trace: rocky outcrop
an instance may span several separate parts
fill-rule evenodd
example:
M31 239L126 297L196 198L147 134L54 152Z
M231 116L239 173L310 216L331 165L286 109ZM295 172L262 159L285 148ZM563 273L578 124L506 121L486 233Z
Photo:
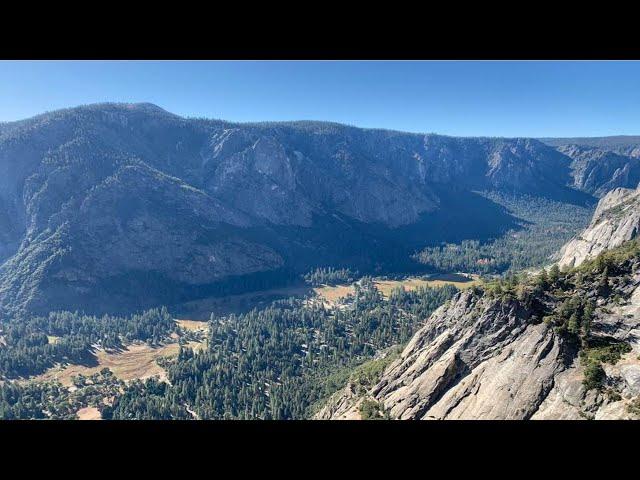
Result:
M405 349L398 364L386 372L384 377L372 391L374 397L380 399L393 417L400 419L436 419L453 418L516 419L530 417L552 387L554 375L563 369L561 340L544 324L530 324L532 314L515 301L497 302L466 291L451 305L434 313Z
M640 228L640 190L634 190L619 188L610 192L600 200L590 225L578 236L565 245L558 254L558 262L561 267L570 267L579 265L586 260L594 257L606 250L614 248L636 237Z
M616 253L601 263L568 271L558 280L530 280L509 292L479 288L464 291L434 312L406 346L399 358L386 369L375 386L358 395L350 386L335 394L315 418L329 419L358 418L359 405L366 399L378 402L392 419L637 419L640 411L640 248L633 239L637 233L640 211L640 190L616 189L601 199L588 230L563 248L561 264L567 267L611 250ZM583 306L566 313L572 304L592 305L588 320ZM599 388L585 381L588 367L589 376L598 378Z
M610 300L603 304L593 328L593 334L626 342L633 348L614 364L604 364L607 388L603 390L587 390L584 384L584 368L574 344L516 300L501 300L468 291L459 295L453 302L438 309L415 335L397 360L386 370L377 384L365 394L356 395L349 387L338 393L315 416L319 419L359 419L358 407L366 397L382 404L391 418L405 420L460 419L586 419L636 418L627 407L640 396L640 317L637 312L640 305L640 272L636 271L634 278L626 287L634 292L625 307L615 306Z
M559 147L558 151L572 159L570 167L573 180L573 186L578 189L592 194L598 197L602 197L608 192L616 188L636 188L640 180L640 158L629 154L625 155L600 148L580 146L572 144Z
M356 392L352 385L348 384L345 388L341 390L328 399L325 403L314 416L315 419L322 420L361 420L361 416L359 411L359 407L366 397Z

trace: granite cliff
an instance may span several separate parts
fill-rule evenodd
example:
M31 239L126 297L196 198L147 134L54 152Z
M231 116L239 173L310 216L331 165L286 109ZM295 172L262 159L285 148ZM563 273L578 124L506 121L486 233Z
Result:
M406 346L398 358L384 371L375 385L364 392L352 383L334 395L315 416L321 419L357 419L373 408L379 415L394 419L614 419L640 418L640 244L634 237L640 206L637 202L637 191L621 190L611 192L601 200L592 223L581 236L562 249L572 260L573 268L560 272L557 268L511 282L495 282L463 292L434 312ZM591 248L574 247L577 242L590 242Z

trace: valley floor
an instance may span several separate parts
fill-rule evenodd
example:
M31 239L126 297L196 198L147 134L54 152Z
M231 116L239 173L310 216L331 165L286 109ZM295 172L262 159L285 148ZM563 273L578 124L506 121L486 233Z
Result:
M274 301L292 297L296 298L315 297L321 298L328 307L334 306L338 301L355 292L353 283L347 284L312 286L306 285L295 285L287 287L263 290L242 294L207 298L184 303L174 308L176 317L187 318L197 321L208 321L212 313L217 316L235 313L244 313L254 308L264 308ZM468 288L481 283L479 275L464 273L446 273L418 276L410 276L392 280L385 277L374 277L373 281L380 292L386 299L394 288L402 287L409 292L418 288L435 287L446 285L452 285L460 289Z
M55 382L72 394L82 388L77 385L79 378L101 378L101 372L107 368L117 380L125 384L137 380L145 380L151 378L155 378L162 382L168 382L166 371L161 365L162 359L168 359L176 357L180 349L180 336L174 333L169 342L159 346L154 346L141 342L132 343L119 350L107 350L96 348L93 353L96 363L91 365L67 364L56 365L40 375L20 380L21 383L33 382L38 383ZM181 343L186 347L198 351L206 346L207 322L180 319L175 321L184 331L195 333L200 336L199 340L185 341ZM94 404L77 409L76 415L79 420L98 420L102 418L99 410ZM103 385L98 381L88 380L100 397L100 389L108 384ZM111 391L105 390L104 394L100 400L106 404L110 404L111 400L110 395ZM57 338L51 337L49 342L55 342Z

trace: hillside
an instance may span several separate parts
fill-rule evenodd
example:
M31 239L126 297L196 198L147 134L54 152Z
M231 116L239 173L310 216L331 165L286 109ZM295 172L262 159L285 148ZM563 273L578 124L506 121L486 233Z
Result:
M81 309L92 313L123 312L284 284L318 266L348 266L364 272L405 271L423 268L410 257L419 249L444 242L492 239L521 225L501 204L477 192L532 196L565 205L589 206L601 187L612 183L606 174L587 187L574 181L570 157L534 139L462 138L363 129L325 122L238 124L215 120L181 118L151 104L98 104L47 113L23 121L3 124L0 134L0 260L0 305L5 315L61 309Z
M617 136L597 137L550 138L539 138L540 141L548 145L556 147L567 145L577 145L587 147L592 147L599 148L604 150L617 151L635 152L636 157L640 152L640 136L622 135Z
M640 229L640 190L635 190L618 188L609 192L599 203L589 226L579 235L562 248L558 255L560 267L569 267L578 266L586 260L593 258L602 252L619 246L637 236Z
M362 388L354 377L318 411L316 419L369 418L418 419L613 419L639 418L640 412L640 244L630 230L629 235L613 236L586 255L575 258L574 267L563 273L556 267L534 276L512 277L462 292L433 313L408 343L397 359L381 370L375 380ZM601 230L602 217L616 205L625 205L617 213L616 226L637 222L638 205L633 202L621 203L621 197L635 199L637 192L617 191L602 199L590 227L579 238L592 239L594 230ZM564 255L574 249L569 243Z

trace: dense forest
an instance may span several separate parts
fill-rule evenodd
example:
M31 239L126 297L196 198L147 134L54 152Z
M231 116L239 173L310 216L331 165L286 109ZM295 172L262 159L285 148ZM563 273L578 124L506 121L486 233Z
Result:
M103 371L100 378L80 378L75 380L81 388L68 391L55 382L24 382L6 381L0 388L0 418L74 418L76 409L86 406L97 406L105 419L177 419L200 418L223 419L292 419L309 417L315 405L341 387L354 369L385 349L406 342L429 314L458 291L454 286L423 288L409 292L397 287L385 300L369 277L355 284L354 293L344 298L338 307L329 309L312 298L280 300L263 309L241 314L210 318L207 349L195 351L183 345L177 357L160 360L167 373L169 384L154 378L145 381L119 382L107 371ZM65 313L30 319L22 330L12 323L2 326L7 344L0 347L5 376L39 372L56 362L86 362L92 346L105 346L135 340L160 341L176 327L165 309L125 319L100 319ZM100 395L114 398L110 405L97 400ZM57 337L53 343L46 340L53 334Z
M109 369L104 368L99 372L87 377L80 375L74 378L73 390L64 387L57 381L34 382L12 382L0 383L0 419L77 419L77 411L86 407L104 408L104 400L119 395L124 387L124 383L116 378Z
M511 229L498 238L485 242L469 239L456 244L445 244L427 247L414 256L418 261L439 271L448 272L465 272L483 274L496 274L508 271L513 272L527 268L542 265L550 262L550 258L567 241L588 224L592 214L592 206L567 204L543 198L524 195L516 196L492 192L483 194L504 207L513 215L521 219L521 229Z
M161 384L154 380L133 383L112 405L102 411L105 418L124 419L140 418L285 419L307 418L311 414L312 406L341 387L354 367L373 357L380 350L408 341L420 324L432 311L457 292L456 287L425 288L410 292L397 288L386 301L370 279L365 277L355 286L355 293L344 301L343 308L328 309L317 303L310 303L297 299L282 300L263 310L254 310L245 314L211 318L208 347L203 353L183 348L176 359L164 361L171 385Z
M53 312L45 317L16 318L0 324L0 377L11 378L37 375L57 363L91 364L94 360L92 351L96 347L107 349L116 349L135 340L148 342L156 346L177 329L176 325L166 308L161 308L128 317L120 317L106 316L98 317L69 312Z
M304 275L303 278L307 284L318 286L323 284L328 285L334 285L344 283L353 283L359 274L347 268L338 268L329 267L325 268L318 268Z

